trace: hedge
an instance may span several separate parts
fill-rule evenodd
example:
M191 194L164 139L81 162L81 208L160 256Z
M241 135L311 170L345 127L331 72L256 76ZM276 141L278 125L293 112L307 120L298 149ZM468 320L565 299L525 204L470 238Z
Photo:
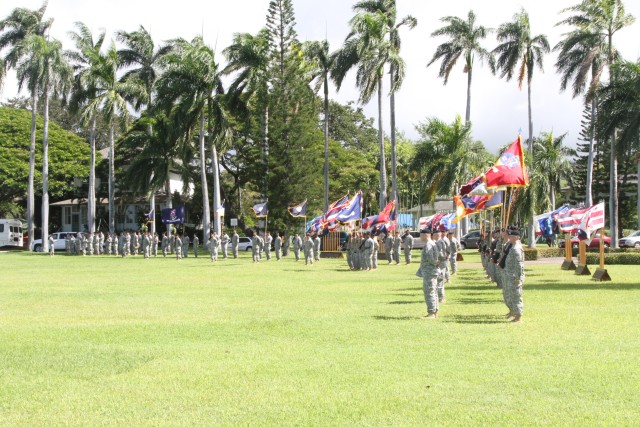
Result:
M566 256L564 248L524 248L525 258L526 261L534 261L541 258L562 257ZM613 260L619 260L615 256L619 255L622 256L621 260L633 260L640 259L640 250L633 248L604 248L605 256L608 261L609 257ZM587 249L587 260L591 259L590 257L599 260L599 249L594 248L592 249ZM630 261L620 261L622 262L612 261L611 264L640 264L640 262ZM571 253L574 257L578 256L579 250L574 248ZM629 258L624 258L627 254Z
M640 265L640 252L635 253L617 253L605 254L605 265ZM586 260L588 265L599 265L599 254L589 253L588 252Z

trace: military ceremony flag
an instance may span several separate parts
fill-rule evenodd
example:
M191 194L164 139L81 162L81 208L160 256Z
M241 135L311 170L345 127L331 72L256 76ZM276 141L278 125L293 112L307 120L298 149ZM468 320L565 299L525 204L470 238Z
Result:
M268 201L266 202L254 205L253 208L255 215L259 218L268 216Z
M360 191L350 200L343 206L341 210L336 217L336 220L344 223L349 222L356 221L362 219L362 192Z
M153 208L150 212L144 215L146 219L153 220L154 215L154 211Z
M184 224L184 205L180 205L174 208L167 208L162 210L162 222L165 224Z
M581 240L586 240L589 245L593 237L592 233L600 229L604 228L605 223L604 202L596 204L587 209L582 218L578 227L578 238Z
M590 208L573 208L562 212L552 216L556 221L558 225L559 230L565 233L576 233L584 215Z
M225 201L223 201L219 208L216 211L216 215L222 217L226 216L225 215Z
M521 135L510 145L500 157L493 167L486 172L484 178L487 188L490 189L502 186L513 187L524 187L529 185L528 176L525 165L524 158L524 154L522 146Z
M395 200L393 200L387 204L383 210L379 213L378 217L379 217L378 221L381 223L384 223L395 219Z
M337 217L342 210L349 201L350 198L348 194L337 200L330 205L329 206L327 211L324 216L324 222L330 222L335 221Z
M290 207L288 209L289 214L293 217L297 217L298 218L302 217L306 217L307 205L307 200L305 200L305 201L296 206Z

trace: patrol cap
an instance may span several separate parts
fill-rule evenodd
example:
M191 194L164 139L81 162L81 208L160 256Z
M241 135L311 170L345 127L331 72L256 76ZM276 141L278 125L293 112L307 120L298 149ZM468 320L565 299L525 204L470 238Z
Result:
M520 237L520 233L519 229L515 228L510 228L508 231L508 235L511 236L515 236Z
M423 234L432 234L432 230L429 228L424 228L420 230L420 233Z

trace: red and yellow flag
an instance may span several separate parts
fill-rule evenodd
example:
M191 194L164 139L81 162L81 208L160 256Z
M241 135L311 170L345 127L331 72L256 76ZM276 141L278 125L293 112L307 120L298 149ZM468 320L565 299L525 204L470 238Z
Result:
M522 139L520 135L505 151L500 157L493 167L486 172L484 178L488 189L504 186L509 187L524 187L529 185L529 181L524 159L524 154L522 146Z

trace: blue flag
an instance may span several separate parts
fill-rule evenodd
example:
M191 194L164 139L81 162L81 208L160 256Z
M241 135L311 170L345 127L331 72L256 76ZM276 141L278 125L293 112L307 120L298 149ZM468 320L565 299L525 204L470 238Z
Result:
M336 218L337 221L343 222L347 222L356 221L362 219L362 192L358 192L344 207L339 213Z
M257 204L253 206L254 214L255 212L256 217L260 218L261 217L267 217L268 215L268 202L264 202L264 203Z
M162 222L165 224L184 224L184 205L180 205L174 208L167 208L162 210Z
M291 207L288 208L288 211L292 217L306 217L307 205L307 200L304 201L304 202L298 205Z

